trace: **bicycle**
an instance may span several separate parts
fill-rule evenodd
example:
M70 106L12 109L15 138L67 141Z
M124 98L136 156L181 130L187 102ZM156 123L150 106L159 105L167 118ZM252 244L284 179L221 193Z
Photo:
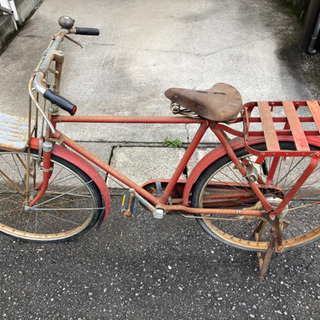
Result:
M205 91L174 88L166 90L165 94L170 100L174 116L167 117L93 116L75 116L77 106L59 95L64 53L58 49L64 38L80 44L68 34L98 36L99 29L74 27L74 20L67 16L59 18L60 32L54 35L29 81L29 118L2 114L0 122L1 133L0 140L0 180L0 232L28 241L50 242L69 240L86 232L94 226L101 227L108 215L110 208L110 196L105 180L92 164L103 170L106 174L115 178L126 190L122 203L121 211L128 217L136 215L139 203L157 219L161 219L167 214L176 214L196 220L208 234L224 243L240 249L257 252L261 278L265 277L272 253L299 247L317 240L320 236L319 193L320 189L318 164L320 157L320 116L319 101L301 101L251 102L243 105L240 92L229 84L219 83ZM151 180L140 186L82 147L57 129L58 123L135 123L198 124L198 129L170 180L166 179ZM181 174L208 129L212 131L221 143L201 159L187 179L180 179ZM71 115L59 115L59 108L66 111ZM243 123L242 131L233 126ZM50 101L51 105L47 106L45 101Z

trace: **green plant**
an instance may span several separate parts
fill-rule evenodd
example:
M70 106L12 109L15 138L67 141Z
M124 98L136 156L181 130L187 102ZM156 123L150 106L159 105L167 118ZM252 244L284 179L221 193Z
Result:
M177 148L182 146L182 144L181 140L177 139L173 140L171 140L167 138L166 138L164 142L164 146L172 148Z

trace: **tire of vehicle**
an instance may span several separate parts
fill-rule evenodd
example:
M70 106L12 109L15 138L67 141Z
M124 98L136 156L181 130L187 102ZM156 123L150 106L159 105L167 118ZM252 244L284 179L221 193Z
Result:
M37 242L53 242L70 240L90 230L96 223L103 206L103 201L99 189L87 174L73 164L59 157L52 155L53 168L48 187L44 195L32 208L28 208L26 204L27 195L26 190L27 164L28 158L27 153L0 151L0 232L19 239ZM29 201L37 195L42 179L42 163L39 159L37 150L31 150L30 159Z
M251 208L257 204L258 200L248 185L246 181L235 167L228 155L223 155L203 171L194 185L191 202L193 207L210 207L209 203L214 198L216 208L229 208L240 209ZM285 228L283 232L283 244L286 249L296 248L314 241L320 238L320 166L318 166L290 202L280 216L285 222ZM252 234L262 219L253 217L252 218L215 215L210 217L197 215L197 220L202 228L211 236L222 242L237 248L250 251L265 251L268 245L270 237L270 224L259 243L255 240ZM284 197L289 191L310 162L310 157L280 157L273 178L271 186L263 190L266 198L272 206L277 207ZM254 163L256 157L248 153L245 148L234 151L238 158L244 163ZM259 175L265 181L274 157L268 157L263 166L254 165L258 171ZM293 142L280 142L280 149L285 150L296 150ZM229 198L232 191L240 192L246 196L246 201ZM221 184L227 182L233 184L234 188L225 189ZM251 146L259 150L265 150L265 144ZM320 148L310 145L310 149L317 152ZM216 187L219 182L220 189Z

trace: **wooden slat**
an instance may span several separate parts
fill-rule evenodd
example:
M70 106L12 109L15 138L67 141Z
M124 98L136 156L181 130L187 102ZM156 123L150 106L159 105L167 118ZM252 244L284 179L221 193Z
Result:
M313 117L314 121L315 122L320 134L320 107L318 101L307 101L307 104L310 110Z
M293 136L296 147L298 151L310 151L308 142L301 124L295 107L292 101L283 101L283 104L285 112L287 116L290 127L291 132Z
M259 103L258 101L258 106L260 114L262 124L265 138L267 146L268 151L279 151L280 149L276 132L272 118L272 116L268 102L264 101L260 101Z

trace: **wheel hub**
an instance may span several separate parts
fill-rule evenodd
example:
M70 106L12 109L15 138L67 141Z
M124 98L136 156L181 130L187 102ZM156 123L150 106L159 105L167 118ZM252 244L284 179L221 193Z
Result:
M283 199L278 197L267 197L266 199L272 207L274 210L278 208L278 206L282 203ZM285 217L287 213L288 205L287 205L279 216L280 218L284 218Z

